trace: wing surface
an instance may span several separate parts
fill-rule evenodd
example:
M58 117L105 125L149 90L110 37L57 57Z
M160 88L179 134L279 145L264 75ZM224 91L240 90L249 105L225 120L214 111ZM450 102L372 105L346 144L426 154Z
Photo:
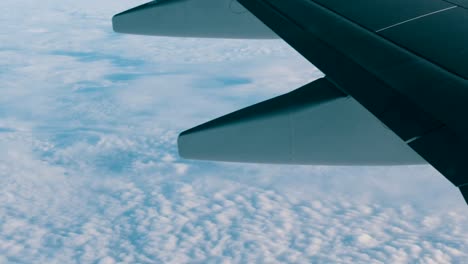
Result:
M177 37L199 37L222 38L241 38L264 39L277 38L277 35L273 32L235 0L161 0L150 2L115 15L112 20L114 31L121 33L144 35L168 36Z
M295 164L346 165L392 165L425 163L422 159L397 136L357 102L338 89L324 77L289 93L246 108L209 122L184 132L179 137L178 143L180 155L185 158L194 159L241 162Z
M411 164L429 162L460 190L468 203L468 175L466 167L468 163L468 121L468 0L282 0L171 0L159 0L119 14L113 18L114 30L121 33L189 37L264 38L281 37L327 76L290 93L232 113L182 133L179 138L179 148L181 155L187 158L250 162L309 164ZM239 1L249 12L239 6Z
M466 197L468 155L466 153L468 138L468 81L468 10L454 1L428 0L416 0L412 1L400 0L361 0L351 1L329 0L238 0L242 4L319 69L340 89L355 99L400 137L409 146L444 175L447 179L460 188Z

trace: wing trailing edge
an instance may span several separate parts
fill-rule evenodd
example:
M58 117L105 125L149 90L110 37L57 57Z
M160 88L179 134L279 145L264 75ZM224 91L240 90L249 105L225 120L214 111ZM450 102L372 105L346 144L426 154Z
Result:
M182 157L191 159L241 162L295 164L338 165L385 165L418 164L425 162L397 136L357 102L342 92L326 79L322 78L284 95L245 108L183 132L178 138L179 152Z

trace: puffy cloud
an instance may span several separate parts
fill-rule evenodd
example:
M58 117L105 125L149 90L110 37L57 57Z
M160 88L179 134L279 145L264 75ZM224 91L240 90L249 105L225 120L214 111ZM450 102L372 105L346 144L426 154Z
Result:
M0 6L5 12L0 19L5 31L0 37L0 197L0 263L173 263L192 262L215 263L287 262L298 263L415 263L454 263L466 260L468 250L467 211L460 195L444 178L428 166L369 168L248 165L185 161L178 158L174 147L178 131L236 109L292 89L322 75L281 41L254 41L154 38L117 35L111 32L110 15L142 2L81 1L67 2L44 0L39 4L29 1L1 1Z
M194 178L177 175L178 168L163 164L174 162L166 155L153 162L153 169L137 166L122 174L85 174L71 166L61 166L37 160L37 156L26 149L18 149L2 156L1 195L0 251L7 261L15 262L120 263L238 262L317 263L395 262L399 263L426 262L447 263L460 262L467 257L466 214L455 210L429 214L409 203L391 207L361 198L351 199L335 197L318 192L307 197L294 199L279 191L227 179L215 168L205 170ZM9 144L23 146L31 143L27 137L1 143L2 149L13 149ZM167 150L171 143L164 143L153 147ZM137 144L126 144L138 149L143 149Z

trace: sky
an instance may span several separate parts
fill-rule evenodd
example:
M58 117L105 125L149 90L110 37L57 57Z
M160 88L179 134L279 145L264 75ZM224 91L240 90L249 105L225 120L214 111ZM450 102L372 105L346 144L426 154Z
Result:
M176 147L177 135L184 130L235 110L289 91L320 77L321 73L281 40L236 40L190 39L120 35L112 32L111 18L114 14L142 3L138 0L112 1L2 0L0 7L0 111L0 263L377 263L462 263L468 259L468 209L458 190L430 166L377 167L284 166L187 161L179 158Z

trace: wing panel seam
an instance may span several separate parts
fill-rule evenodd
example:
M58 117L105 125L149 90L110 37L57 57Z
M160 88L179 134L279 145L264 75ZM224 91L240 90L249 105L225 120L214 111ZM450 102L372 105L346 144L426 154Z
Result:
M342 15L315 1L310 1L315 5L340 18L347 21L352 24L358 27L362 30L372 33L379 37L383 40L394 45L400 49L421 59L435 66L453 76L459 78L463 81L467 81L468 79L462 75L449 69L445 66L430 59L423 55L409 49L395 42L390 39L386 38L379 34L375 31L370 30L358 23ZM278 12L284 17L284 12L278 11L280 10L274 9ZM294 20L291 21L296 25L299 24ZM455 8L459 6L454 6L449 8ZM264 2L266 0L260 0Z
M459 7L455 5L453 6L436 11L432 12L422 15L394 24L383 28L375 31L377 33L381 32L388 29L416 20L429 16L439 13L447 11Z

